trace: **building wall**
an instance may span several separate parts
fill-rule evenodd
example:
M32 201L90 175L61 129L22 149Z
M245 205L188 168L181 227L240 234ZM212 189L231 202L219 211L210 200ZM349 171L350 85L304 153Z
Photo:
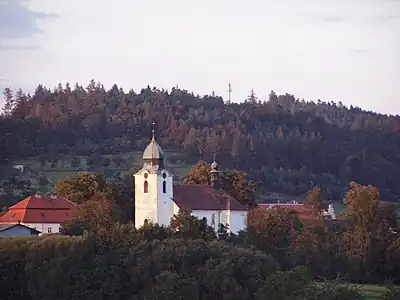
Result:
M23 223L24 225L37 230L41 232L42 234L55 233L59 233L60 228L60 224L58 223Z
M145 170L141 170L135 175L135 225L137 228L143 225L145 220L162 225L170 225L170 218L172 217L174 210L172 198L173 198L173 186L172 175L165 170L159 173L150 173ZM164 179L162 175L166 174L165 183L166 181L166 193L163 193L163 183ZM144 193L144 186L146 180L148 184L148 193ZM143 174L148 174L146 179Z
M247 227L247 211L241 211L211 210L196 210L192 211L192 215L197 217L197 218L201 219L205 217L207 220L207 224L215 228L216 232L218 229L218 224L228 224L231 232L236 234L238 231L243 230Z
M157 201L158 205L157 209L158 219L158 224L167 226L170 225L170 220L174 213L173 191L173 179L171 174L167 170L163 170L161 174L158 177L157 183L158 185L158 192L157 190L158 197ZM163 188L163 184L164 180L166 183L166 193L164 193ZM162 175L165 173L167 177L164 179Z
M21 226L16 226L0 231L0 237L8 237L25 236L31 236L31 230L25 227Z
M246 211L231 211L230 214L231 214L230 223L230 230L235 234L242 230L246 229L247 225L247 216L248 212Z
M218 224L220 223L220 212L222 211L204 210L195 210L190 214L201 220L202 219L205 217L207 219L207 223L208 225L213 227L217 232L218 228ZM214 219L214 223L213 221Z

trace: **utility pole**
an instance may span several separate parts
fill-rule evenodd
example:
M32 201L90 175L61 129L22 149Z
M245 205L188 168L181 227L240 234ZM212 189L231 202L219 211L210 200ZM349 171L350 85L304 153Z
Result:
M231 103L231 91L232 93L231 83L229 83L228 86L228 103Z

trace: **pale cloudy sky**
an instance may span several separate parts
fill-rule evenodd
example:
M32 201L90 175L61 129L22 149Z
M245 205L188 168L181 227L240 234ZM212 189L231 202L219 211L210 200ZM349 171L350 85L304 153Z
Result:
M81 83L86 85L92 77L109 87L114 83L137 90L148 85L169 88L175 85L201 94L215 92L227 98L228 82L232 83L232 97L234 101L242 101L253 87L261 99L266 99L271 88L280 93L290 93L307 100L338 101L385 113L400 114L400 0L147 0L0 0L0 89L9 86L32 91L40 83L53 87L59 82Z

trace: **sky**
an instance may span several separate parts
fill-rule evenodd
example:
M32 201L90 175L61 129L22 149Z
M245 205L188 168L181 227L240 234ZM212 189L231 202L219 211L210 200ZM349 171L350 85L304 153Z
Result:
M92 78L108 87L115 83L127 90L131 88L137 91L148 85L168 89L177 85L196 94L210 94L214 92L227 99L229 82L232 86L232 100L236 102L244 101L252 88L261 100L268 99L269 91L274 90L279 94L290 93L301 99L340 102L383 113L400 114L400 98L398 86L400 82L400 0L201 0L15 0L0 0L0 90L9 87L32 92L39 83L53 88L60 82L79 83L86 86Z

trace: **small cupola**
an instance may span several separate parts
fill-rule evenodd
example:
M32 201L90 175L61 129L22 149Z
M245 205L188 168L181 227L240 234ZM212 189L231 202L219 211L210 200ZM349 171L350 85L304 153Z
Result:
M211 164L210 179L210 185L216 189L217 189L220 187L219 168L218 162L216 161L216 157L214 153L213 159L213 163Z

